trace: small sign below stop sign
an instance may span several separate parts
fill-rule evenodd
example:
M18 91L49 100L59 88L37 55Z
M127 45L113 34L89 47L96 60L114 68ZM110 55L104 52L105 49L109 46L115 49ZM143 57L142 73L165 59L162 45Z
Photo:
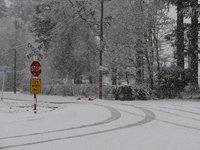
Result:
M41 66L39 62L37 61L33 61L30 67L30 71L34 77L38 77L41 73Z

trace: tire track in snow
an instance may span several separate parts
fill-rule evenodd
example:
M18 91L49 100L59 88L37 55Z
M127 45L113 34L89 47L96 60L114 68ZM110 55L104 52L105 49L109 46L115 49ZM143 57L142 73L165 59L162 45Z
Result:
M195 119L195 118L188 117L173 113L165 111L166 110L161 110L161 109L165 109L178 111L187 113L195 115L200 115L200 113L189 111L184 110L175 108L164 107L162 106L159 107L160 109L152 108L155 106L147 105L145 106L147 107L154 110L161 111L163 112L172 114L178 116L190 119L197 120L195 121L200 121L199 119ZM199 109L200 109L200 107L193 107ZM173 106L177 106L181 107L182 106L176 105Z
M172 108L160 106L160 108L168 109L173 110L184 112L197 115L200 115L200 113L189 111L184 110L180 109Z
M2 147L0 147L0 149L4 149L18 147L24 146L28 146L32 145L45 143L50 142L56 141L69 139L82 137L92 135L104 133L120 130L129 128L141 125L143 125L152 121L155 119L155 114L151 111L145 108L132 106L133 107L134 107L141 110L145 114L144 119L143 119L140 121L133 123L118 127L110 129L104 130L93 132L82 134L78 135L70 136L59 138L50 139L36 142L31 142L23 144L13 145L6 146ZM126 113L128 113L132 115L137 115L131 112L126 111ZM99 106L111 108L111 107L101 105L97 105ZM118 109L112 108L116 110Z
M191 129L195 130L200 131L200 128L196 127L194 127L182 124L172 122L164 120L158 119L156 118L155 120L169 124L178 126ZM193 120L198 121L200 121L199 119L197 119L190 117L185 116L173 113L165 111L166 110L161 110L153 108L149 108L151 109L162 112L167 113L171 115L177 116ZM198 115L200 115L199 113L188 111L183 110L179 109L164 107L159 107L162 108L172 110L174 110L188 113Z
M5 139L17 138L21 137L32 136L37 135L50 133L59 132L70 130L78 129L83 128L94 126L102 125L103 124L112 122L117 120L121 117L121 113L116 109L108 106L100 106L103 107L109 110L111 114L111 115L108 119L98 122L86 125L83 125L75 127L68 128L55 130L51 131L41 132L29 134L21 135L14 136L4 137L0 138L0 140ZM99 106L101 105L96 105Z
M170 105L173 106L183 108L183 106L179 105Z
M162 112L172 115L184 118L193 120L198 121L200 121L200 119L196 119L194 118L181 115L174 113L163 110L154 108L151 108L151 109Z

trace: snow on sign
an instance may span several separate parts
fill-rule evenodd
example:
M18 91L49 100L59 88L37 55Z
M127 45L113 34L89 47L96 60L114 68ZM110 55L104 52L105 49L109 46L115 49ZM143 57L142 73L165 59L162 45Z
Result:
M30 67L30 71L34 77L38 77L41 73L41 66L39 62L37 61L33 61Z
M27 46L32 50L31 53L30 53L26 55L28 59L30 58L35 54L36 55L41 59L43 59L43 55L39 52L42 48L43 50L44 45L42 44L41 44L37 47L36 47L32 44L29 42Z

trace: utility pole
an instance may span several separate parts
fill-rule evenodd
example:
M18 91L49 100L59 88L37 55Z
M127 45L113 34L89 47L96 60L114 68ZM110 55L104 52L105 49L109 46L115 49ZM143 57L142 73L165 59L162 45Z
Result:
M16 94L16 49L14 49L14 94ZM20 26L19 25L18 21L16 20L14 21L15 29L15 45L17 45L18 37L18 30Z
M14 94L16 94L16 49L14 49Z
M102 99L102 69L103 71L102 67L103 69L102 64L102 59L103 45L103 15L104 7L103 3L104 5L104 0L101 0L101 18L100 33L100 62L99 66L100 64L99 69L99 99Z

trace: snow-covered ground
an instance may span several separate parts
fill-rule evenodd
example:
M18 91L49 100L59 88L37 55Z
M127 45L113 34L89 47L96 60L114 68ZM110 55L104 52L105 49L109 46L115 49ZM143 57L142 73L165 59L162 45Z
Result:
M85 98L78 100L74 97L48 96L37 94L37 113L34 115L33 108L33 95L20 93L14 94L11 92L6 92L4 95L4 100L0 102L0 149L13 150L200 150L200 101L196 100L169 100L129 101L119 101L97 100L89 101Z

